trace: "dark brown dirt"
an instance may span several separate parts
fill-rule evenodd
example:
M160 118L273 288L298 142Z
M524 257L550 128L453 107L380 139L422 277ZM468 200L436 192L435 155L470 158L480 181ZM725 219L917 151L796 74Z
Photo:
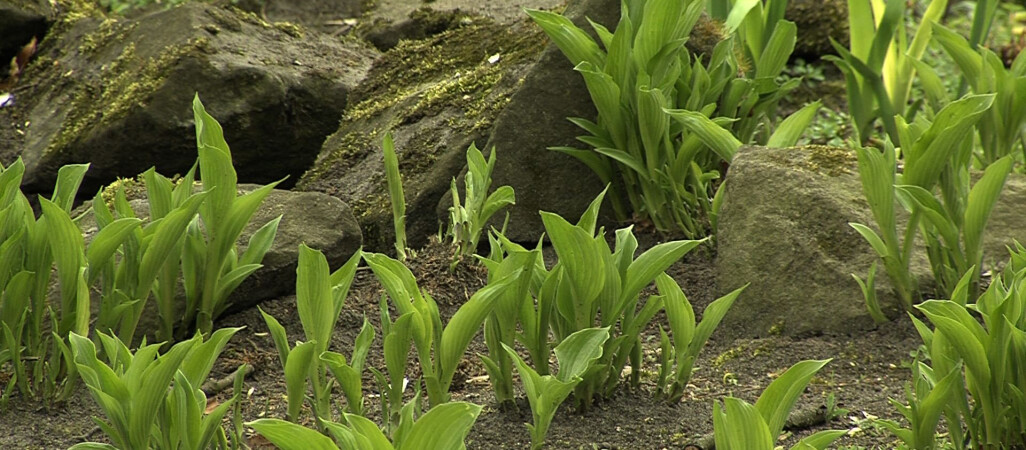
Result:
M622 389L584 414L565 406L557 414L547 439L549 449L649 449L682 448L712 431L712 402L730 394L754 403L762 389L777 375L801 359L834 359L815 377L795 410L810 410L825 404L827 394L835 395L838 406L851 412L828 424L788 431L781 445L792 445L799 437L827 428L854 430L831 447L858 446L869 448L894 448L894 439L862 424L866 415L893 418L898 414L887 402L888 397L901 398L910 372L901 365L918 343L914 329L906 322L897 322L877 331L854 337L812 337L800 340L783 337L727 342L713 338L701 357L683 401L672 406L652 396L659 338L651 328L644 337L646 361L640 390ZM244 362L257 368L246 381L243 416L246 421L264 417L284 417L286 404L283 372L260 312L254 309L223 318L218 326L246 326L229 343L210 376L224 378ZM89 418L101 414L83 388L66 404L48 410L35 402L15 398L0 417L0 449L63 449L85 440L103 440L103 436ZM501 411L496 406L482 366L473 354L486 351L479 337L467 352L466 367L457 374L452 399L477 403L485 407L467 440L468 449L528 449L531 437L523 424L530 421L530 410L524 397L518 398L519 410ZM437 301L445 320L486 280L484 271L462 263L453 274L448 271L448 250L435 243L409 262L420 283ZM360 269L336 328L331 349L348 354L365 315L377 327L379 323L378 303L382 291L369 269ZM683 286L698 312L715 297L710 251L699 248L668 271ZM261 308L278 319L289 332L290 341L303 338L293 295L264 303ZM365 378L370 414L376 421L379 409L375 385L368 372ZM372 347L367 364L383 368L380 334ZM258 437L249 439L253 448L271 448ZM222 392L215 399L223 401L231 392ZM641 239L654 244L655 236ZM304 420L310 425L309 413Z

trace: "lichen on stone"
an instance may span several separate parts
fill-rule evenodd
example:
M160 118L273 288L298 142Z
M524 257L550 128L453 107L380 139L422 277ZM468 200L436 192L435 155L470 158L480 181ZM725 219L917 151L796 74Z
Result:
M99 81L95 83L80 86L70 102L68 115L61 133L50 144L46 152L60 151L80 139L92 129L122 119L134 108L142 104L163 82L174 65L189 53L202 50L208 46L209 42L203 38L195 38L182 45L170 46L165 49L156 57L140 61L133 43L127 44L120 55L111 63L101 67Z

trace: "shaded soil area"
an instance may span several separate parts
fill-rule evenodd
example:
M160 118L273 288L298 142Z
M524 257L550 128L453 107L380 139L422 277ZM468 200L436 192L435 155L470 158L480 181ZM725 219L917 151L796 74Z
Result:
M658 352L658 335L655 326L665 319L658 316L643 338L645 361L640 389L623 388L585 413L573 411L568 402L556 415L546 443L552 449L663 449L703 443L702 437L712 431L712 402L730 394L754 402L764 387L776 376L799 360L834 358L813 380L794 410L815 411L826 405L828 394L836 397L836 406L850 411L829 422L787 431L781 445L791 445L803 436L828 428L853 430L832 446L895 447L893 438L866 425L866 416L896 418L897 413L888 403L887 398L903 398L903 386L910 377L903 363L919 342L913 327L901 321L865 335L846 337L817 336L798 340L782 337L726 342L714 336L702 354L682 402L671 405L654 397ZM217 326L246 326L230 340L210 378L226 378L242 363L253 365L256 371L246 379L243 420L286 416L285 384L278 357L259 311L255 309L224 317ZM0 449L58 449L87 440L102 441L104 437L89 417L102 415L83 387L68 403L48 408L38 403L15 398L0 417ZM467 440L468 449L528 449L531 436L524 425L532 416L518 384L518 409L501 411L496 405L482 365L475 355L486 351L480 334L467 352L465 364L455 376L452 399L477 403L485 407ZM486 274L481 268L461 263L454 273L448 270L449 252L444 246L434 244L419 252L409 265L423 287L436 299L445 321L485 280ZM366 364L383 369L378 305L383 291L369 269L360 269L336 328L331 349L348 355L365 316L379 329ZM698 312L713 300L712 256L708 250L697 249L668 271L683 287ZM262 309L277 318L289 332L290 341L303 338L294 295L263 303ZM371 417L377 421L380 409L373 379L367 371L364 385ZM247 432L252 448L274 448L259 437ZM231 388L214 396L214 401L223 401L231 395ZM410 380L418 376L416 365L411 363ZM312 425L307 411L304 415L305 425Z

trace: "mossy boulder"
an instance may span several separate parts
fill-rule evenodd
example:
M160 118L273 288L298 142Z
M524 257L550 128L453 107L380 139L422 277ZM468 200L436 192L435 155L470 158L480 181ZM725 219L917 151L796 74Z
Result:
M860 333L876 326L866 310L862 293L851 273L865 279L870 266L879 258L865 241L848 223L861 223L877 229L863 194L854 152L846 149L812 146L786 149L744 147L739 151L727 175L717 237L716 282L720 293L726 293L747 283L751 283L734 304L717 332L729 337L762 337L774 333L796 336L819 334L843 335ZM1026 200L1026 176L1012 173L993 213L984 238L984 270L993 269L1008 257L1005 248L1015 239L1026 241L1026 224L1022 220L1021 206ZM936 290L925 249L919 244L913 255L911 270L920 282L920 290L929 297ZM889 317L899 317L899 302L881 264L877 272L876 293ZM906 220L908 214L899 214L899 222Z
M830 42L831 38L837 41L846 48L849 41L847 0L789 0L785 15L786 19L795 22L798 32L793 56L809 59L816 59L823 55L836 54Z
M543 47L544 37L533 27L501 25L487 18L475 17L461 22L454 28L423 40L402 42L376 61L367 78L354 93L354 100L336 131L326 140L314 166L299 180L298 189L324 192L338 197L352 206L363 231L365 249L388 252L394 240L391 211L384 173L381 144L386 132L394 136L407 203L407 234L412 247L422 246L439 228L440 215L435 208L465 163L465 151L471 143L484 144L496 117L519 87L523 72L534 60Z
M91 162L83 189L86 193L120 176L132 176L154 165L164 174L184 173L197 158L190 100L198 91L209 111L223 125L241 181L264 183L292 175L291 183L312 163L325 136L335 129L351 90L365 75L377 51L358 44L348 44L314 33L304 34L298 27L270 25L251 14L201 3L191 3L131 20L81 15L64 17L41 44L41 51L22 77L33 84L17 100L25 124L21 155L27 164L26 188L31 191L51 190L59 167L71 162Z
M327 32L334 31L344 24L340 23L343 19L361 16L370 2L366 0L235 0L232 4L244 10L258 15L271 22L287 22L297 24L307 28Z
M34 38L41 41L48 29L53 12L48 2L44 0L5 0L0 6L0 82L8 75L8 64L19 51Z

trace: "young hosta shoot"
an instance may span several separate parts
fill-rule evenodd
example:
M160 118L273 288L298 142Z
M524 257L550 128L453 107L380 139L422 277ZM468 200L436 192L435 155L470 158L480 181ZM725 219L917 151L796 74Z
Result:
M449 209L449 228L447 233L456 249L457 257L471 255L476 252L481 235L488 220L503 207L515 204L515 193L511 186L501 186L489 195L488 191L492 181L491 176L496 160L496 151L494 147L487 160L475 145L471 144L467 151L467 171L464 185L465 201L461 204L455 178L453 178L450 191L452 196L453 205Z
M904 309L909 310L919 301L918 284L909 269L916 230L922 226L937 281L947 291L953 286L959 275L973 263L958 254L944 250L942 245L957 245L959 227L966 227L966 249L974 253L980 248L978 238L996 195L993 191L994 180L983 183L974 198L972 210L966 209L969 198L968 173L971 139L966 139L973 125L992 104L994 96L968 96L945 106L931 121L922 118L909 125L898 118L898 130L903 136L904 171L897 180L896 150L889 146L882 152L869 148L856 148L862 187L880 234L864 224L849 224L863 236L880 257ZM900 239L895 210L899 203L912 212ZM940 184L943 205L928 193ZM872 305L876 296L865 296L871 310L879 310L879 305ZM875 287L865 281L863 293L872 292ZM992 171L997 171L1004 166L998 166ZM988 180L998 177L993 174ZM1004 174L1000 178L1003 185Z
M205 449L219 433L224 433L219 424L234 400L222 404L205 416L206 400L198 388L206 379L217 357L227 342L241 328L219 329L211 334L210 340L204 341L201 335L175 345L163 355L158 355L160 344L143 345L134 353L118 338L99 333L99 338L109 363L104 363L97 358L97 350L91 340L75 333L70 334L71 347L80 375L106 416L108 421L97 421L103 431L114 444L115 448ZM77 449L104 448L101 444L85 443L71 447Z
M941 415L947 412L956 401L963 390L961 382L961 367L957 366L941 379L936 379L936 371L917 359L912 365L913 381L910 386L906 386L906 398L908 405L902 405L891 398L891 403L905 418L909 424L909 428L903 428L897 421L881 419L873 422L892 433L911 449L930 449L935 448L938 425ZM949 431L953 438L961 434L961 427L951 427ZM949 419L958 419L957 413L948 415ZM961 442L960 438L955 442Z
M986 47L973 45L960 35L938 24L934 24L933 28L936 39L959 67L964 79L974 94L996 94L994 107L989 110L976 125L981 149L976 156L982 166L987 166L1008 155L1014 154L1017 147L1022 151L1021 131L1026 122L1026 59L1021 52L1010 68L1006 69L1000 57ZM991 1L992 6L999 2Z
M1026 397L1022 391L1026 381L1026 372L1022 369L1026 361L1026 271L1007 271L1004 277L996 277L990 286L974 304L965 306L972 272L971 268L961 279L951 300L930 300L916 306L935 327L931 334L921 329L926 327L918 323L934 367L924 373L940 375L954 372L959 382L964 368L965 390L959 389L958 383L952 392L961 396L939 401L931 407L923 406L924 412L912 411L921 414L937 415L946 403L960 405L959 412L967 425L971 448L1016 448L1026 445ZM944 409L950 423L959 421L948 409ZM933 390L940 390L945 381L940 381ZM914 430L918 436L924 434L928 430ZM899 436L908 433L897 430ZM983 318L981 323L976 314Z
M363 258L371 268L401 315L413 314L409 322L412 337L423 372L423 377L431 404L435 406L448 402L449 398L448 390L458 365L469 343L502 295L519 273L514 273L504 278L491 281L467 300L443 327L437 305L430 295L420 289L412 272L402 263L383 254L365 253Z
M880 119L891 142L903 147L909 144L899 132L896 118L913 118L915 111L915 102L911 107L908 100L913 80L917 78L916 71L928 67L920 61L930 40L933 22L940 20L946 9L948 0L931 0L911 41L907 37L904 22L906 4L905 0L883 0L876 2L848 1L849 15L850 48L846 49L836 42L831 42L840 57L830 56L824 57L836 64L845 76L849 111L855 126L856 137L861 144L870 140L873 125L876 119ZM933 71L929 71L924 78L932 79Z
M203 240L198 234L198 227L192 227L183 255L183 267L185 274L187 294L191 293L186 311L188 319L195 315L197 329L206 334L210 333L214 319L224 312L229 294L247 277L261 267L260 262L273 241L280 218L270 221L254 234L245 252L240 255L236 248L236 241L262 202L279 182L270 183L242 196L237 195L237 178L230 151L218 122L206 112L197 94L193 102L200 170L204 189L210 196L199 208L207 239Z
M828 360L798 362L786 371L766 388L754 405L733 397L724 398L722 407L718 401L713 403L713 416L715 443L715 448L719 450L774 450L779 436L790 412L814 374L830 361ZM800 440L791 450L806 449L824 449L835 440L847 432L844 430L824 430Z
M656 284L663 299L663 303L670 329L673 334L672 342L660 328L662 347L662 364L660 368L657 385L660 392L672 403L679 402L691 376L695 361L710 336L745 287L740 288L712 302L705 308L701 322L696 326L693 308L681 288L670 276L663 273L656 278ZM667 382L672 379L668 386Z
M495 401L504 407L513 404L513 384L512 375L513 365L503 346L513 346L517 332L516 327L521 310L525 307L527 302L533 303L530 290L535 267L541 262L541 250L537 249L533 251L523 251L511 250L500 262L482 258L481 262L489 269L489 280L499 280L515 273L519 274L509 289L505 290L484 323L485 340L488 350L488 355L479 355L483 361L495 394Z
M321 252L300 244L296 286L297 308L306 341L290 349L284 329L276 319L261 310L279 354L279 358L285 371L289 420L296 421L304 399L308 380L312 392L311 407L315 417L321 421L331 420L331 385L328 377L330 368L332 373L348 373L355 368L346 364L343 355L327 351L331 336L352 282L362 252L357 251L344 265L334 272L330 272L326 258ZM349 375L342 375L348 381L342 386L350 402L350 409L362 410L362 395L356 397ZM362 359L356 352L367 353L368 339L373 340L373 332L367 337L364 333L367 329L366 324L354 352L354 363L359 362L362 368Z
M390 133L383 138L383 157L387 184L392 207L395 238L395 248L399 261L405 261L407 255L406 234L406 207L398 161L392 137Z
M365 318L361 330L354 343L354 347L349 360L339 353L327 351L320 354L321 363L326 365L343 391L347 401L346 412L362 416L364 404L362 379L363 365L372 342L374 338L375 332L369 321Z
M505 350L515 363L532 409L533 423L528 425L532 438L532 449L541 449L550 424L558 408L582 380L581 376L602 356L603 346L610 336L608 327L583 329L573 333L556 346L554 350L560 371L555 375L540 375L532 368L510 347L503 344Z
M663 306L663 297L652 296L639 306L640 292L674 263L706 240L673 241L657 245L634 258L638 243L629 227L616 232L615 252L610 249L601 230L595 230L599 207L605 191L592 202L576 226L557 215L543 212L542 219L559 261L547 275L539 293L538 309L522 319L522 323L548 323L538 327L539 331L551 327L558 343L574 332L597 325L618 331L606 342L601 360L588 372L582 375L584 381L577 386L575 397L578 406L587 409L596 393L609 396L619 383L621 372L629 360L633 369L631 383L636 386L641 382L640 333ZM531 349L531 355L546 355L538 349Z
M463 402L453 402L435 407L414 421L411 407L410 414L403 414L402 433L398 433L390 441L374 423L360 415L346 414L347 425L328 423L328 428L335 440L315 431L296 424L275 419L263 419L245 423L282 450L337 450L341 448L349 450L460 450L465 448L464 440L481 410L480 406Z

